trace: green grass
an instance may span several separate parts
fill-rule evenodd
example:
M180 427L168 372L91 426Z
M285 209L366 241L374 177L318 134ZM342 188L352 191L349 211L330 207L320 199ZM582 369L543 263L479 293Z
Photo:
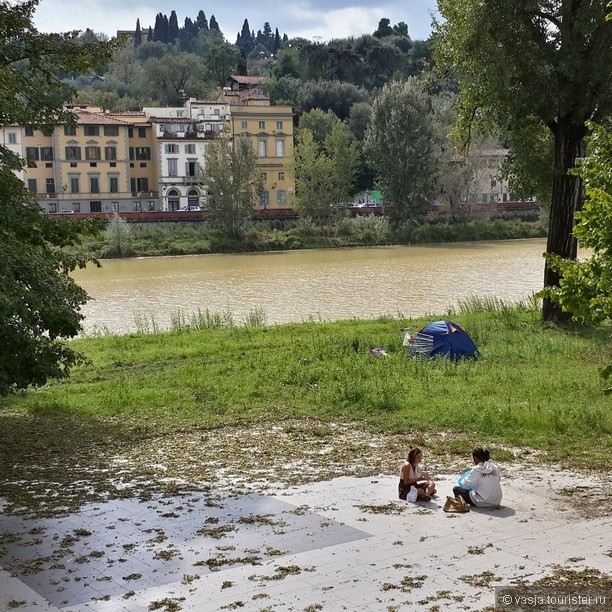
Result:
M74 369L70 378L24 394L0 399L0 422L5 433L18 430L27 421L63 431L64 440L82 438L96 443L197 428L205 429L257 421L307 417L327 421L358 421L368 428L398 433L409 430L454 432L459 438L489 443L548 450L549 456L601 467L612 465L612 411L598 370L611 360L610 328L561 328L542 326L536 311L526 306L508 307L499 301L465 303L451 318L468 330L482 353L481 359L452 363L445 359L425 360L408 358L402 345L401 327L417 329L430 319L409 320L391 319L263 326L256 315L246 326L202 325L198 330L179 325L174 332L88 338L73 341L74 347L85 354L89 362ZM390 357L372 357L372 347L385 347Z

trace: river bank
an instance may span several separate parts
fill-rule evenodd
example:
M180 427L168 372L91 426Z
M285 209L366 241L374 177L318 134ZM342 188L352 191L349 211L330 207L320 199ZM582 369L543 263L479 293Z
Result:
M450 363L446 360L416 360L407 358L399 329L405 326L417 328L426 321L391 319L219 328L81 339L73 344L86 358L68 380L50 383L41 389L0 400L0 450L3 466L0 495L16 505L37 506L49 487L72 494L72 503L118 492L114 471L131 470L142 448L148 447L146 464L163 448L171 448L188 462L194 439L213 444L219 435L237 436L232 461L250 463L256 455L260 466L277 454L276 436L262 436L254 441L255 456L241 445L239 430L262 426L292 431L297 445L302 435L332 442L341 423L357 426L367 447L370 431L398 437L407 445L419 444L434 456L463 457L475 446L493 447L498 460L510 459L520 447L522 459L540 462L556 461L566 468L604 471L611 469L612 417L598 369L612 360L608 329L564 329L541 326L538 313L525 307L500 307L485 312L475 306L455 314L454 320L467 329L482 353L480 360ZM331 470L362 450L354 440L324 457ZM109 468L105 457L118 452L132 456L128 463ZM372 357L373 347L385 347L389 357Z
M385 217L369 215L357 217L342 217L329 225L317 225L306 219L299 219L279 227L273 227L267 222L251 222L238 237L231 237L207 224L179 224L131 225L118 218L111 221L97 237L87 237L84 247L97 258L140 257L221 253L235 253L328 248L422 244L539 238L546 236L546 225L544 221L500 220L477 220L467 223L408 223L393 231Z

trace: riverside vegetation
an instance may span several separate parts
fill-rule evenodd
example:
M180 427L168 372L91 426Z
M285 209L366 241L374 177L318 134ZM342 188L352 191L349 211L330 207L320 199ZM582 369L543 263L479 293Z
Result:
M408 358L402 345L401 327L419 328L427 319L388 318L266 326L261 313L238 325L231 317L202 313L188 321L178 316L171 332L80 338L72 345L86 357L67 380L49 383L45 387L0 399L0 449L5 465L24 462L31 471L37 461L77 456L85 447L101 449L113 444L132 445L147 439L195 430L211 436L233 427L260 427L262 423L282 423L289 419L317 421L322 429L328 424L354 423L365 431L404 434L405 446L416 440L430 449L463 456L475 444L505 448L518 447L566 465L605 469L612 467L612 413L599 370L611 359L610 327L553 327L542 324L535 304L505 305L497 300L472 300L462 305L458 312L445 314L467 329L482 353L482 358L453 363L446 359L430 360ZM370 352L373 347L385 347L389 357L374 357Z
M206 223L131 225L116 216L97 237L87 237L84 248L99 258L131 257L238 252L253 252L300 249L369 246L487 240L501 240L542 237L546 235L545 223L541 221L503 220L478 220L467 223L405 224L398 230L392 231L387 218L379 216L368 215L359 217L340 217L330 224L318 225L307 219L298 219L281 228L272 228L264 222L253 222L244 228L239 238L234 238Z

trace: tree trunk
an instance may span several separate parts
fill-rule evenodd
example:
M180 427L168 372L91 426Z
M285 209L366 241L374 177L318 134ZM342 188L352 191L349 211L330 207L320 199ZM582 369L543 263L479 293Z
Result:
M561 119L552 128L555 143L554 158L554 174L546 254L554 254L567 259L577 259L577 240L573 232L575 212L581 208L583 201L581 180L567 172L575 167L576 159L584 154L584 138L587 132L585 125L578 125L569 119ZM567 323L572 316L548 298L544 298L542 316L543 320L559 323ZM560 274L551 269L546 262L544 274L544 287L559 287Z

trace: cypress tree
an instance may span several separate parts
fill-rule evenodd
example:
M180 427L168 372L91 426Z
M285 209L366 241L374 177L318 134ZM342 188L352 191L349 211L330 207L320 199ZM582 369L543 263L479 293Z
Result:
M147 37L147 42L152 42L153 40L153 31L151 27L149 26Z
M134 34L134 46L140 46L142 43L142 33L139 19L137 19L136 28Z
M209 27L210 31L215 30L220 32L220 28L213 14L211 17L209 21Z
M281 44L280 34L279 33L278 28L276 28L275 33L273 49L273 53L276 54L280 48Z
M178 19L177 15L175 10L172 10L171 13L168 24L168 38L167 42L174 43L178 37L179 33Z
M153 33L153 40L155 41L164 42L164 36L163 17L162 13L158 13L156 16L154 28Z
M164 14L163 17L162 21L163 33L163 37L162 42L166 43L171 42L169 38L169 21L167 15Z
M199 29L208 30L209 28L208 22L204 12L200 10L197 15L196 20L196 24Z

